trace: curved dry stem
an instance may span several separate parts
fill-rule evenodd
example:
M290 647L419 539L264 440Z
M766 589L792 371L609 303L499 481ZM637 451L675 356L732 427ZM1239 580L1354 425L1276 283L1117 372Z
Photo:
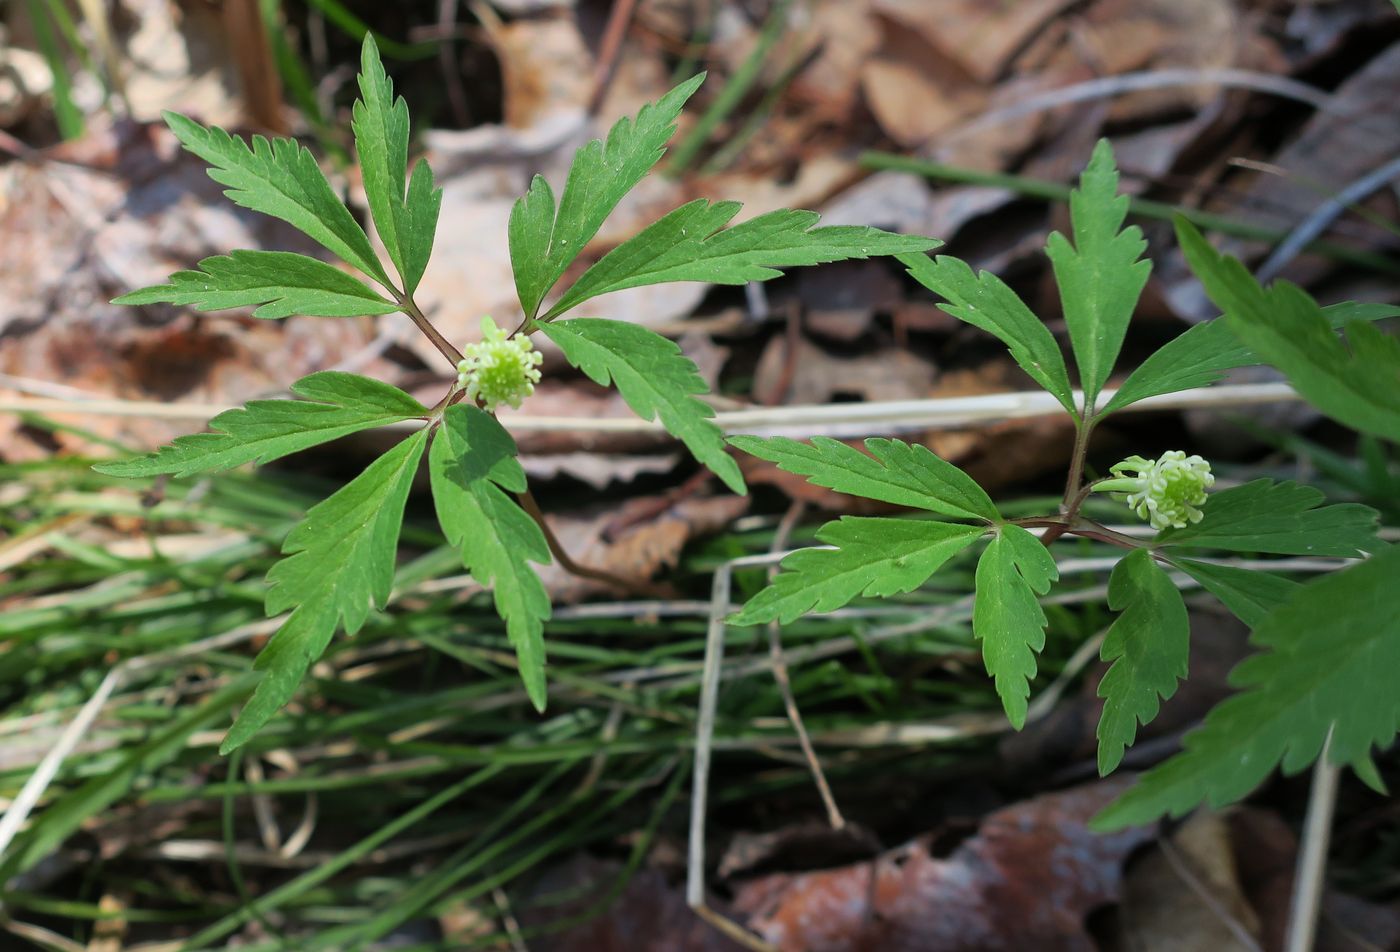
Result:
M524 510L540 527L552 555L564 570L578 577L592 580L621 590L657 598L666 598L669 594L665 588L640 580L627 579L609 572L580 564L569 555L549 525L532 493L528 489L516 496Z

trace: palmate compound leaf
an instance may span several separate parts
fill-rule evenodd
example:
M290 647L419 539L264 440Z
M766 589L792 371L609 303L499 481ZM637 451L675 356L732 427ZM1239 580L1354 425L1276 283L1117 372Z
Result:
M776 620L785 624L809 612L827 612L842 607L858 596L880 597L909 592L923 584L938 568L986 532L986 526L885 518L845 517L823 526L817 533L818 540L836 549L802 549L782 560L782 571L769 586L758 593L731 620L733 624L752 625Z
M922 254L898 256L913 278L946 300L938 307L955 317L993 335L1006 344L1013 358L1041 387L1050 393L1073 415L1078 415L1063 356L1053 336L1043 323L1001 279L987 271L976 273L963 261L949 256L928 257Z
M1233 669L1229 681L1239 692L1212 709L1201 727L1185 736L1182 752L1145 774L1138 783L1094 820L1096 828L1111 829L1149 822L1163 815L1182 816L1204 801L1216 808L1239 799L1261 783L1277 765L1288 775L1304 770L1319 754L1331 730L1331 763L1354 766L1363 777L1372 776L1370 748L1390 744L1400 726L1400 691L1395 691L1395 673L1400 667L1400 547L1392 547L1366 561L1301 587L1256 627L1251 641L1262 650Z
M1059 572L1046 547L1033 535L1019 526L1003 523L985 549L976 568L973 619L973 635L981 641L985 665L995 684L1011 725L1019 731L1025 724L1030 682L1037 672L1036 655L1044 648L1047 619L1036 596L1046 594Z
M419 161L406 185L409 115L405 100L394 97L392 83L385 72L372 34L366 33L362 49L362 68L358 79L362 97L354 103L352 123L366 196L376 228L404 284L405 294L413 294L429 260L443 192L434 187L432 172L425 161Z
M1287 555L1353 557L1376 550L1383 545L1376 537L1377 512L1369 507L1352 503L1321 506L1325 496L1318 490L1295 483L1261 479L1209 494L1202 521L1181 529L1166 529L1155 540L1162 546L1184 546Z
M205 127L177 113L166 111L163 118L185 148L210 164L209 177L228 187L224 194L238 205L286 221L359 270L387 286L389 280L366 235L343 202L335 194L311 153L292 139L269 139L254 135L251 146L217 127Z
M309 510L305 518L288 536L283 547L284 557L269 570L266 610L270 616L291 609L292 614L259 654L253 667L263 676L220 746L224 755L243 745L291 698L311 664L321 656L338 626L352 636L361 628L372 607L383 609L392 587L398 540L408 493L426 445L427 429L416 432L370 464L358 477Z
M198 264L200 269L172 273L168 283L137 290L113 299L113 304L140 305L163 303L192 306L201 311L257 306L251 316L269 320L297 315L336 317L379 315L397 311L397 307L357 279L324 262L299 254L276 251L236 250L225 256L207 257Z
M508 231L509 250L521 307L527 317L534 318L544 297L596 233L615 206L661 159L683 106L705 78L702 73L678 85L659 100L642 107L634 120L626 117L614 124L605 141L593 140L576 153L556 212L554 193L543 176L535 176L526 195L516 202L511 214Z
M1130 203L1126 195L1117 195L1118 175L1107 139L1099 141L1070 201L1074 246L1060 232L1051 233L1046 248L1056 277L1064 315L1085 396L1085 406L1092 408L1116 361L1128 325L1151 270L1150 260L1139 260L1147 245L1137 225L1121 230Z
M709 392L693 362L683 355L676 343L636 324L600 319L581 319L555 322L538 328L562 350L568 361L600 385L614 384L630 408L645 420L658 418L667 431L684 443L697 459L720 477L731 490L742 495L746 489L740 470L725 450L724 437L712 420L713 410L694 395Z
M1295 389L1312 405L1347 426L1393 440L1400 439L1400 341L1359 320L1346 324L1346 344L1334 333L1321 308L1301 288L1280 280L1265 290L1238 260L1219 254L1187 221L1177 218L1177 234L1188 263L1238 339L1268 363L1281 370Z
M661 283L690 281L737 285L776 278L782 273L775 268L925 251L942 243L934 239L893 234L865 226L817 226L817 212L783 209L763 214L732 227L725 227L741 208L740 202L711 202L701 198L677 208L613 250L588 269L543 316L546 321L591 298L614 291Z
M924 509L951 517L995 521L1001 518L991 498L970 476L921 445L911 445L898 440L873 438L864 441L868 454L830 437L813 437L809 444L782 437L734 436L728 442L745 452L778 465L782 470L807 477L811 483L841 492L898 505Z
M1097 731L1099 773L1104 776L1116 768L1122 760L1124 749L1134 741L1138 724L1148 725L1159 711L1159 699L1169 699L1187 674L1189 650L1189 620L1182 596L1167 572L1156 563L1148 549L1134 549L1116 565L1110 578L1108 601L1110 609L1121 612L1105 636L1100 658L1112 664L1099 683L1098 694L1105 702Z
M111 476L138 477L166 474L180 476L235 467L247 463L264 463L360 431L425 416L429 410L400 389L376 380L344 372L326 371L312 374L292 384L291 390L306 400L259 400L218 415L209 422L214 432L187 435L151 454L137 458L99 463L92 468Z
M1148 397L1213 385L1231 369L1260 364L1263 360L1239 340L1227 321L1217 318L1193 326L1154 352L1126 378L1099 414L1104 415ZM1400 315L1400 308L1389 305L1364 302L1344 302L1321 308L1331 327L1339 328L1351 321L1372 321Z
M551 615L550 597L530 563L548 564L552 559L543 532L535 522L506 492L524 492L527 478L519 462L515 442L493 416L473 406L458 404L447 409L429 455L432 491L439 522L449 542L459 551L465 566L478 583L491 590L498 611L506 623L509 640L516 649L521 676L533 705L542 712L546 704L545 654L542 625Z

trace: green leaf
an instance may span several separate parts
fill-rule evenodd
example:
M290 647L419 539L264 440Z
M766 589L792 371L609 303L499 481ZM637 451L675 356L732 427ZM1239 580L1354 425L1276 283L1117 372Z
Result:
M1177 233L1188 263L1238 339L1269 363L1282 371L1297 391L1319 410L1350 427L1393 440L1400 438L1400 341L1361 321L1350 321L1346 327L1346 344L1336 335L1318 304L1299 287L1281 280L1264 290L1240 262L1217 252L1187 221L1177 218Z
M288 222L358 269L387 286L389 280L367 237L346 206L335 194L310 152L292 139L269 139L254 135L251 146L217 127L206 127L169 110L163 114L168 125L186 149L212 165L207 174L214 180L229 187L224 194L238 205Z
M1377 511L1359 504L1337 504L1319 507L1326 497L1318 490L1295 483L1259 479L1209 495L1201 522L1184 528L1164 530L1156 539L1160 545L1179 545L1247 552L1315 556L1356 557L1381 545L1376 536Z
M1110 578L1108 600L1110 609L1121 612L1105 636L1101 652L1102 660L1113 663L1099 684L1097 695L1105 700L1097 731L1099 775L1107 775L1120 764L1125 747L1134 743L1138 722L1145 726L1159 713L1159 698L1169 699L1187 674L1189 650L1189 621L1183 598L1166 571L1155 563L1149 550L1136 548L1116 565Z
M529 561L547 565L552 559L542 529L503 491L524 492L526 477L516 457L516 444L493 416L475 407L459 404L448 408L431 450L429 460L433 496L438 519L450 543L458 550L467 569L480 584L491 589L497 610L506 622L509 640L516 649L521 676L533 705L543 712L546 702L545 657L543 623L552 613L548 594Z
M1150 396L1212 385L1220 380L1228 370L1257 363L1255 355L1237 339L1225 321L1217 319L1194 325L1160 348L1141 363L1123 382L1100 414L1104 415Z
M1244 660L1230 675L1230 684L1240 691L1211 710L1202 726L1184 737L1184 751L1145 774L1138 783L1094 820L1096 828L1110 829L1148 822L1165 814L1181 817L1203 801L1217 808L1242 798L1280 764L1285 774L1296 774L1315 760L1331 730L1331 763L1366 770L1372 747L1388 747L1400 726L1400 691L1395 691L1395 674L1400 668L1400 549L1393 546L1371 559L1298 588L1290 598L1256 627L1251 641L1263 651Z
M433 174L427 162L421 159L414 167L410 180L405 208L405 219L399 234L406 273L402 274L405 285L405 293L410 295L415 291L430 260L442 202L442 189L435 186Z
M408 493L426 445L427 430L420 430L371 463L358 477L309 510L305 519L288 535L283 547L285 557L271 567L267 576L266 612L270 615L293 609L289 618L261 651L253 667L263 676L219 748L224 755L243 745L291 698L311 664L321 656L338 626L353 636L365 622L372 607L383 609L392 587L398 540Z
M274 251L237 250L226 256L207 257L199 263L200 271L180 271L172 274L167 284L148 287L117 297L112 304L143 305L162 303L192 306L201 311L258 306L251 316L272 319L297 315L339 317L387 314L398 309L359 280L322 261L294 253Z
M402 97L394 99L392 82L385 72L372 34L366 33L362 49L362 68L358 79L362 97L354 103L352 123L367 199L376 228L409 294L415 290L428 263L441 202L441 190L434 188L431 170L424 161L415 166L412 183L406 184L409 125L408 107Z
M252 462L261 464L358 431L425 416L429 410L400 389L373 379L343 372L327 371L308 375L292 385L291 390L307 400L261 400L221 413L209 422L215 432L186 435L148 456L95 464L94 470L111 476L140 477L167 474L177 476L226 469Z
M682 354L677 344L639 325L602 319L577 319L540 326L540 330L560 348L569 362L602 386L613 382L630 408L645 420L659 418L666 430L685 444L697 459L720 477L731 490L742 495L747 490L736 462L727 454L722 433L712 421L714 411L694 395L709 392L692 361Z
M624 117L612 127L605 142L594 140L576 152L556 214L554 194L544 177L536 175L528 191L513 207L508 229L509 249L520 302L526 317L534 318L544 297L596 233L615 206L662 157L683 106L705 78L702 73L678 85L658 101L643 106L634 120Z
M1272 573L1186 559L1173 559L1172 564L1193 578L1218 599L1247 626L1254 628L1273 610L1294 593L1300 583Z
M949 256L930 257L919 254L898 256L914 278L947 302L938 306L955 317L995 336L1008 347L1012 357L1041 387L1052 394L1074 416L1078 416L1063 356L1053 336L1041 321L1001 279L987 271L975 274L965 262Z
M1085 408L1092 408L1116 361L1128 325L1151 270L1151 261L1139 259L1147 245L1137 225L1120 231L1130 205L1127 195L1117 195L1118 175L1108 140L1100 140L1070 200L1074 246L1058 231L1050 235L1047 248L1059 288L1064 315L1085 396Z
M840 492L902 506L923 509L953 517L996 521L1001 517L992 500L970 476L921 445L911 445L898 440L879 438L866 439L865 445L870 455L832 438L818 436L805 443L782 437L766 438L745 435L730 438L729 442L745 452L778 465L782 470L806 477L814 484Z
M1047 619L1036 596L1046 594L1059 572L1046 547L1036 537L1018 526L1004 523L984 551L976 567L973 624L974 636L981 641L986 669L994 679L1010 723L1019 731L1025 724L1030 681L1037 672L1036 654L1044 648Z
M1252 350L1240 342L1226 320L1216 319L1195 325L1157 350L1127 377L1101 412L1101 416L1148 397L1211 385L1217 382L1231 369L1260 364L1261 360ZM1336 328L1351 320L1372 321L1400 315L1400 308L1388 305L1345 301L1322 309L1331 326Z
M782 560L782 571L769 586L758 593L731 620L733 624L752 625L776 620L786 624L809 612L828 612L842 607L858 596L881 597L908 592L921 585L943 564L983 534L986 527L926 521L857 517L844 517L819 529L817 539L837 549L802 549Z
M934 239L893 234L865 226L814 227L820 217L813 211L779 209L730 227L725 227L741 208L740 203L699 199L677 208L604 256L584 273L543 317L547 321L591 298L622 289L672 282L691 281L735 285L780 277L779 267L809 265L904 252L921 252L942 244Z

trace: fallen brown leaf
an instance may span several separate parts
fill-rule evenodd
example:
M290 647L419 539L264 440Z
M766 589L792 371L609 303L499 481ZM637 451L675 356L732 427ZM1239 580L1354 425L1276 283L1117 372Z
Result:
M733 906L756 932L785 952L843 952L872 949L884 952L1058 952L1092 952L1096 948L1083 923L1089 911L1119 898L1122 865L1129 852L1152 836L1150 830L1134 828L1103 836L1088 832L1087 821L1127 785L1125 780L1109 780L1035 798L987 815L974 838L963 843L946 860L934 857L922 839L882 854L873 861L820 872L770 875L746 883L737 891Z
M1223 815L1205 810L1191 817L1186 823L1135 860L1126 871L1117 919L1122 948L1141 952L1195 952L1208 949L1214 952L1254 952L1258 947L1260 920L1243 894L1230 837L1230 825Z
M565 929L530 938L531 952L741 952L742 948L704 922L686 905L681 889L670 882L662 872L647 867L640 870L628 880L618 897L599 911L596 907L622 871L621 864L580 855L547 871L534 885L533 894L541 897L567 895L574 897L562 903L524 905L520 914L522 926L539 928L554 923L570 923ZM589 912L599 913L579 921L574 918Z
M1008 3L989 3L984 0L944 0L936 4L915 0L873 0L873 9L902 28L914 33L976 81L988 85L1001 76L1012 58L1045 24L1071 4L1072 0L1020 0Z

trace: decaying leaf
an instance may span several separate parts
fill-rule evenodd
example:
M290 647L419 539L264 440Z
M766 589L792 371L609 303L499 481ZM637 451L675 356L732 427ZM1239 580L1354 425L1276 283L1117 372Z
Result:
M1088 833L1086 821L1126 785L1122 780L1112 780L1039 797L987 815L976 836L962 844L946 860L934 857L922 839L887 852L872 861L819 872L769 875L746 883L737 890L735 905L749 926L784 952L854 952L871 949L894 952L1021 952L1027 949L1092 950L1096 947L1085 930L1084 919L1091 910L1117 899L1121 885L1121 865L1129 853L1152 836L1148 829L1130 829L1106 838Z

